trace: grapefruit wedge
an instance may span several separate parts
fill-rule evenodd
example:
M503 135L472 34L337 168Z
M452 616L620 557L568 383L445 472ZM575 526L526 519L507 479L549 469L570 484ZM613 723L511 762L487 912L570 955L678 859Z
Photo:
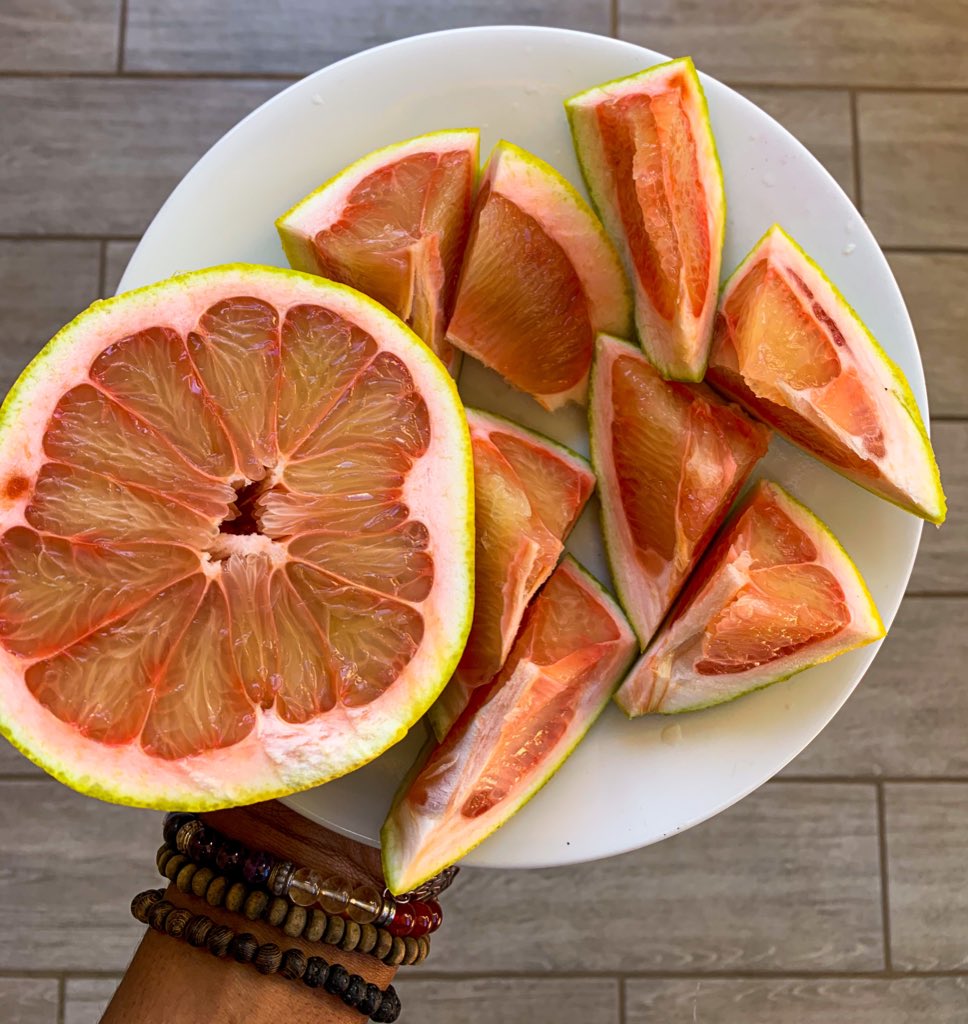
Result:
M603 335L598 338L589 406L592 460L601 485L602 521L612 575L622 603L644 648L651 638L754 467L768 449L769 431L702 385L664 381L638 349L625 342Z
M457 368L457 357L444 336L469 225L479 161L479 132L475 129L439 131L377 150L357 161L299 202L275 223L291 267L353 286L377 300L410 325L452 371Z
M567 180L541 159L503 140L492 151L476 203L454 310L447 332L448 341L502 375L512 386L531 395L550 411L571 400L584 402L596 332L627 333L631 317L630 297L619 259L596 216Z
M665 378L699 381L703 376L708 356L720 273L726 209L722 175L702 87L691 59L686 57L592 88L567 100L565 104L579 161L591 198L623 257L634 284L636 326L643 348Z
M919 409L903 372L882 349L826 275L779 226L774 226L758 243L727 282L719 304L708 381L812 455L868 490L936 524L943 522L947 511L937 464Z
M700 562L670 618L621 686L615 700L629 716L692 711L729 701L881 638L886 631L858 569L825 525L775 483L762 482L757 485Z
M540 435L493 415L469 409L467 415L474 455L476 544L475 551L475 607L471 632L454 676L428 714L438 739L442 739L471 698L474 689L490 681L506 661L528 603L553 570L563 550L563 544L594 488L595 478L586 460Z
M235 265L185 275L93 305L57 335L19 378L0 412L0 731L37 763L78 790L119 803L199 810L256 801L316 785L365 763L402 737L433 701L459 659L471 618L473 537L471 458L466 422L452 380L422 342L388 311L352 289L293 271Z
M505 822L549 780L601 712L635 652L635 636L616 605L572 558L565 558L530 607L507 662L489 686L481 687L442 743L428 748L400 789L382 831L384 873L391 891L399 893L412 888L460 858Z

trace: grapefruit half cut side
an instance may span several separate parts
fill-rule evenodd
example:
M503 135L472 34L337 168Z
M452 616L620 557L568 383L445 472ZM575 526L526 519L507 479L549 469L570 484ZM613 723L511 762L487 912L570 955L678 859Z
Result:
M635 636L616 605L572 558L565 558L530 606L506 664L489 686L477 688L473 699L442 743L426 750L398 792L382 831L384 873L391 891L399 893L411 889L466 854L520 809L554 774L604 708L636 650Z
M941 524L947 511L937 463L917 404L902 370L890 359L826 275L779 226L773 225L731 276L724 289L717 314L708 382L770 425L799 447L870 491L931 522Z
M475 129L438 131L383 148L360 159L300 201L275 222L290 266L355 287L384 305L407 323L427 343L453 373L458 369L458 355L444 338L469 227L479 163L479 132Z
M602 522L611 571L621 602L644 647L652 637L693 567L717 530L757 461L767 452L770 431L750 418L737 406L723 400L704 385L664 381L640 351L628 343L603 335L597 341L589 408L592 461L601 484Z
M571 400L584 402L596 332L605 331L623 336L630 329L631 307L627 284L618 256L594 213L566 179L541 159L503 140L492 151L475 205L454 311L447 332L448 341L502 375L512 386L531 395L550 411Z
M545 437L496 416L468 408L475 477L475 612L467 644L452 680L429 711L429 719L440 740L470 701L474 689L492 680L507 658L529 601L552 572L563 550L563 544L594 489L595 477L585 459Z
M426 710L453 672L469 629L472 604L473 513L470 447L466 421L452 380L426 346L387 310L352 289L293 271L238 265L190 273L94 305L53 338L13 387L0 413L0 731L39 765L80 791L116 802L198 810L258 801L319 784L367 762L399 739Z
M774 482L759 482L700 562L667 622L622 685L615 700L629 716L692 711L729 701L881 638L886 630L859 571L827 527Z
M726 207L722 176L704 94L692 60L687 56L590 89L565 101L575 147L590 196L621 253L634 285L636 325L642 347L665 378L701 381L708 356L720 274Z

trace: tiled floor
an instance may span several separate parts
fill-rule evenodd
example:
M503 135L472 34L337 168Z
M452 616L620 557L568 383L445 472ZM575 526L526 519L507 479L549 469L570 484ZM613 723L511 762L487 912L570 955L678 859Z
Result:
M48 335L91 299L112 290L141 230L177 179L219 134L293 78L363 46L436 27L497 22L546 23L620 35L667 52L692 52L703 68L740 88L805 141L856 199L887 251L918 328L932 398L933 428L952 508L948 527L927 533L908 599L872 672L833 724L782 776L725 814L658 847L597 864L533 873L467 873L454 893L432 966L402 981L408 1020L428 1024L620 1024L964 1024L968 1019L968 622L968 345L964 342L968 311L968 60L968 13L963 0L818 0L512 0L366 4L343 0L2 0L0 17L0 383L4 388ZM71 793L0 744L0 1019L6 1024L94 1024L138 937L125 905L138 884L150 881L157 815L100 805Z

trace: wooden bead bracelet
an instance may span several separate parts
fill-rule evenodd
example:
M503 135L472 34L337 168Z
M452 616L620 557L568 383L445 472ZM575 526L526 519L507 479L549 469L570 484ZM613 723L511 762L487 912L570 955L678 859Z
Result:
M213 955L219 957L230 955L239 963L250 963L263 975L278 973L290 980L300 980L310 988L322 987L327 992L340 998L344 1004L376 1022L387 1024L396 1021L401 1009L400 1001L392 984L384 990L338 964L331 964L322 957L313 956L307 957L296 947L284 951L274 943L260 944L251 933L237 933L226 926L219 925L205 915L196 915L165 900L163 889L141 892L132 900L131 911L134 917L159 932L186 942L197 948L205 947Z
M166 843L158 849L156 861L159 872L175 884L180 891L205 899L208 905L243 914L249 921L263 920L288 936L337 947L347 952L356 951L373 957L390 966L415 965L426 959L430 951L430 936L397 936L372 924L362 924L315 908L308 909L271 894L260 888L235 881L205 865L198 864Z

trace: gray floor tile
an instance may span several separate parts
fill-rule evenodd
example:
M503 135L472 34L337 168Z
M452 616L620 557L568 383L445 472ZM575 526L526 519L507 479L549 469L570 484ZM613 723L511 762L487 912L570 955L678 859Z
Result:
M296 73L310 72L340 57L397 38L440 29L486 24L539 24L567 27L608 34L610 23L609 0L494 0L486 5L470 0L409 4L399 0L366 6L349 0L330 0L323 11L315 0L283 0L270 5L253 0L129 0L124 66L130 69L146 70L233 71Z
M88 979L68 978L65 987L65 1007L63 1024L98 1024L105 1008L113 995L120 978L108 978Z
M0 1016L5 1024L58 1024L58 981L50 979L0 978Z
M105 297L115 294L119 283L126 267L137 246L135 242L112 241L107 244L106 252L105 283Z
M636 980L628 983L626 1024L830 1024L962 1024L968 1002L968 980L961 978L905 979L822 979L798 980L774 979L709 980L697 981Z
M113 71L117 64L120 0L5 0L0 7L0 71Z
M433 948L436 971L482 972L794 969L876 970L882 965L877 839L873 786L772 783L713 820L651 848L608 860L565 869L507 872L467 871L447 899L448 920Z
M968 517L965 513L968 508L968 459L964 456L968 448L968 422L937 422L932 425L932 440L940 468L948 503L948 521L940 528L925 524L920 550L909 588L914 591L968 592ZM966 624L963 618L961 628Z
M196 159L232 125L284 86L279 82L243 81L163 81L92 79L16 79L0 80L0 104L5 120L4 173L0 181L0 233L44 234L139 235L153 214Z
M903 970L965 969L968 963L968 783L898 783L885 786L885 802L889 880L891 940L894 967Z

